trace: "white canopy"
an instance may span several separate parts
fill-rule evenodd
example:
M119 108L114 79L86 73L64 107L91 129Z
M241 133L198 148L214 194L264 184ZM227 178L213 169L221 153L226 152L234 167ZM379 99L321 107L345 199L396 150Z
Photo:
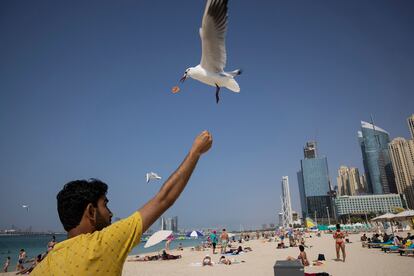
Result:
M373 218L372 221L387 221L391 220L395 218L395 215L391 213L386 213L386 214Z
M395 215L395 219L398 220L402 220L412 218L414 217L414 210L406 210L404 211L399 213Z

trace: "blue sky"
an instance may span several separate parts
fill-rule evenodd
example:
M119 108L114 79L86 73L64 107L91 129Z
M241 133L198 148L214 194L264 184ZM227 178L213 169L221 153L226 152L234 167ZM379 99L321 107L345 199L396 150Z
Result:
M228 55L227 70L243 68L245 72L238 79L241 89L240 95L223 90L220 104L216 106L213 88L191 80L186 81L177 95L170 92L186 68L198 64L200 59L200 42L198 33L205 2L200 0L177 1L0 1L0 191L0 228L32 226L36 230L62 230L57 214L55 196L65 182L75 179L96 177L108 183L110 204L115 216L125 217L141 206L156 193L162 183L145 184L146 171L155 171L165 178L175 170L188 151L194 138L201 130L208 129L214 136L214 145L210 152L202 158L185 191L166 216L179 215L179 227L200 227L204 226L238 228L240 224L246 228L274 222L280 209L281 177L289 175L294 210L300 210L296 176L305 142L310 139L318 140L320 153L327 156L332 180L335 185L337 169L342 165L362 167L361 155L356 136L361 120L369 120L372 113L377 124L393 136L409 137L406 118L414 112L414 49L412 1L229 1ZM29 214L19 205L23 203L31 205Z

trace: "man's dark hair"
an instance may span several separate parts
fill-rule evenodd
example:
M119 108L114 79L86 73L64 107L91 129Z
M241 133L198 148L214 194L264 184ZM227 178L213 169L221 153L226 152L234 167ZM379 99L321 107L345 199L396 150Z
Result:
M63 189L57 194L57 206L59 217L63 226L66 231L69 231L79 225L87 205L91 203L95 207L97 207L98 200L107 193L108 185L97 179L90 179L88 180L78 180L72 181L64 185Z
M305 248L304 247L303 245L299 245L299 249L302 253L303 252Z
M340 230L340 224L336 224L336 229L339 230Z

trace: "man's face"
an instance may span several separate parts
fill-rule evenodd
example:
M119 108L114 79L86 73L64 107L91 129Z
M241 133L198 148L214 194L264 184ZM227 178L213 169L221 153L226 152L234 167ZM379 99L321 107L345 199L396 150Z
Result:
M105 195L98 200L97 206L96 221L95 230L99 231L108 226L111 224L111 219L113 215L107 205L109 201Z

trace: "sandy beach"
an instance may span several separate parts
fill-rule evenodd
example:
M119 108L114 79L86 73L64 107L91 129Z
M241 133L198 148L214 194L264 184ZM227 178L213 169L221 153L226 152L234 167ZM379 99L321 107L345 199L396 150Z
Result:
M237 264L227 265L217 264L220 256L219 254L212 255L211 250L201 251L193 251L189 248L186 248L182 251L172 250L169 254L182 254L182 259L163 261L135 262L130 262L126 261L123 270L122 276L147 275L168 275L172 276L209 275L239 275L269 276L273 275L273 266L277 260L284 260L289 256L297 257L299 252L298 247L282 249L276 249L276 243L262 240L251 240L242 244L243 247L250 246L254 251L238 255L229 257L232 261L236 260ZM326 272L331 275L340 276L352 275L354 276L377 275L412 275L412 269L414 262L414 256L401 256L396 253L385 253L378 249L361 248L360 235L350 235L350 240L352 243L346 245L347 257L346 262L339 261L335 261L336 256L333 237L328 234L322 234L321 238L314 236L305 240L308 247L305 251L310 261L317 259L318 254L325 254L326 260L322 266L313 266L305 268L305 272ZM207 266L203 267L200 264L207 253L211 256L215 265L211 267ZM1 273L1 275L15 275L15 272ZM128 260L134 259L135 256L129 256ZM144 255L153 255L157 253L147 253Z
M239 256L229 257L240 262L240 263L228 266L220 264L209 267L193 266L197 263L200 263L205 255L209 254L214 262L217 264L220 254L212 255L210 251L199 252L191 251L188 247L181 251L172 251L171 254L182 254L182 258L177 260L141 262L126 262L123 271L123 276L144 275L237 275L252 275L257 276L264 275L269 276L274 275L273 268L276 260L284 260L288 256L292 256L297 257L299 252L298 248L276 249L276 242L263 242L263 240L253 240L248 242L243 243L243 246L249 246L254 250ZM321 238L315 237L306 239L307 246L312 247L305 250L310 261L317 259L318 254L324 253L326 260L322 266L307 267L304 272L327 272L331 275L340 276L351 275L355 276L362 275L411 275L414 262L413 256L402 256L392 253L386 254L377 249L372 249L362 248L358 235L350 235L350 240L352 243L346 245L348 255L346 263L335 261L336 255L332 236L327 234L322 234Z

